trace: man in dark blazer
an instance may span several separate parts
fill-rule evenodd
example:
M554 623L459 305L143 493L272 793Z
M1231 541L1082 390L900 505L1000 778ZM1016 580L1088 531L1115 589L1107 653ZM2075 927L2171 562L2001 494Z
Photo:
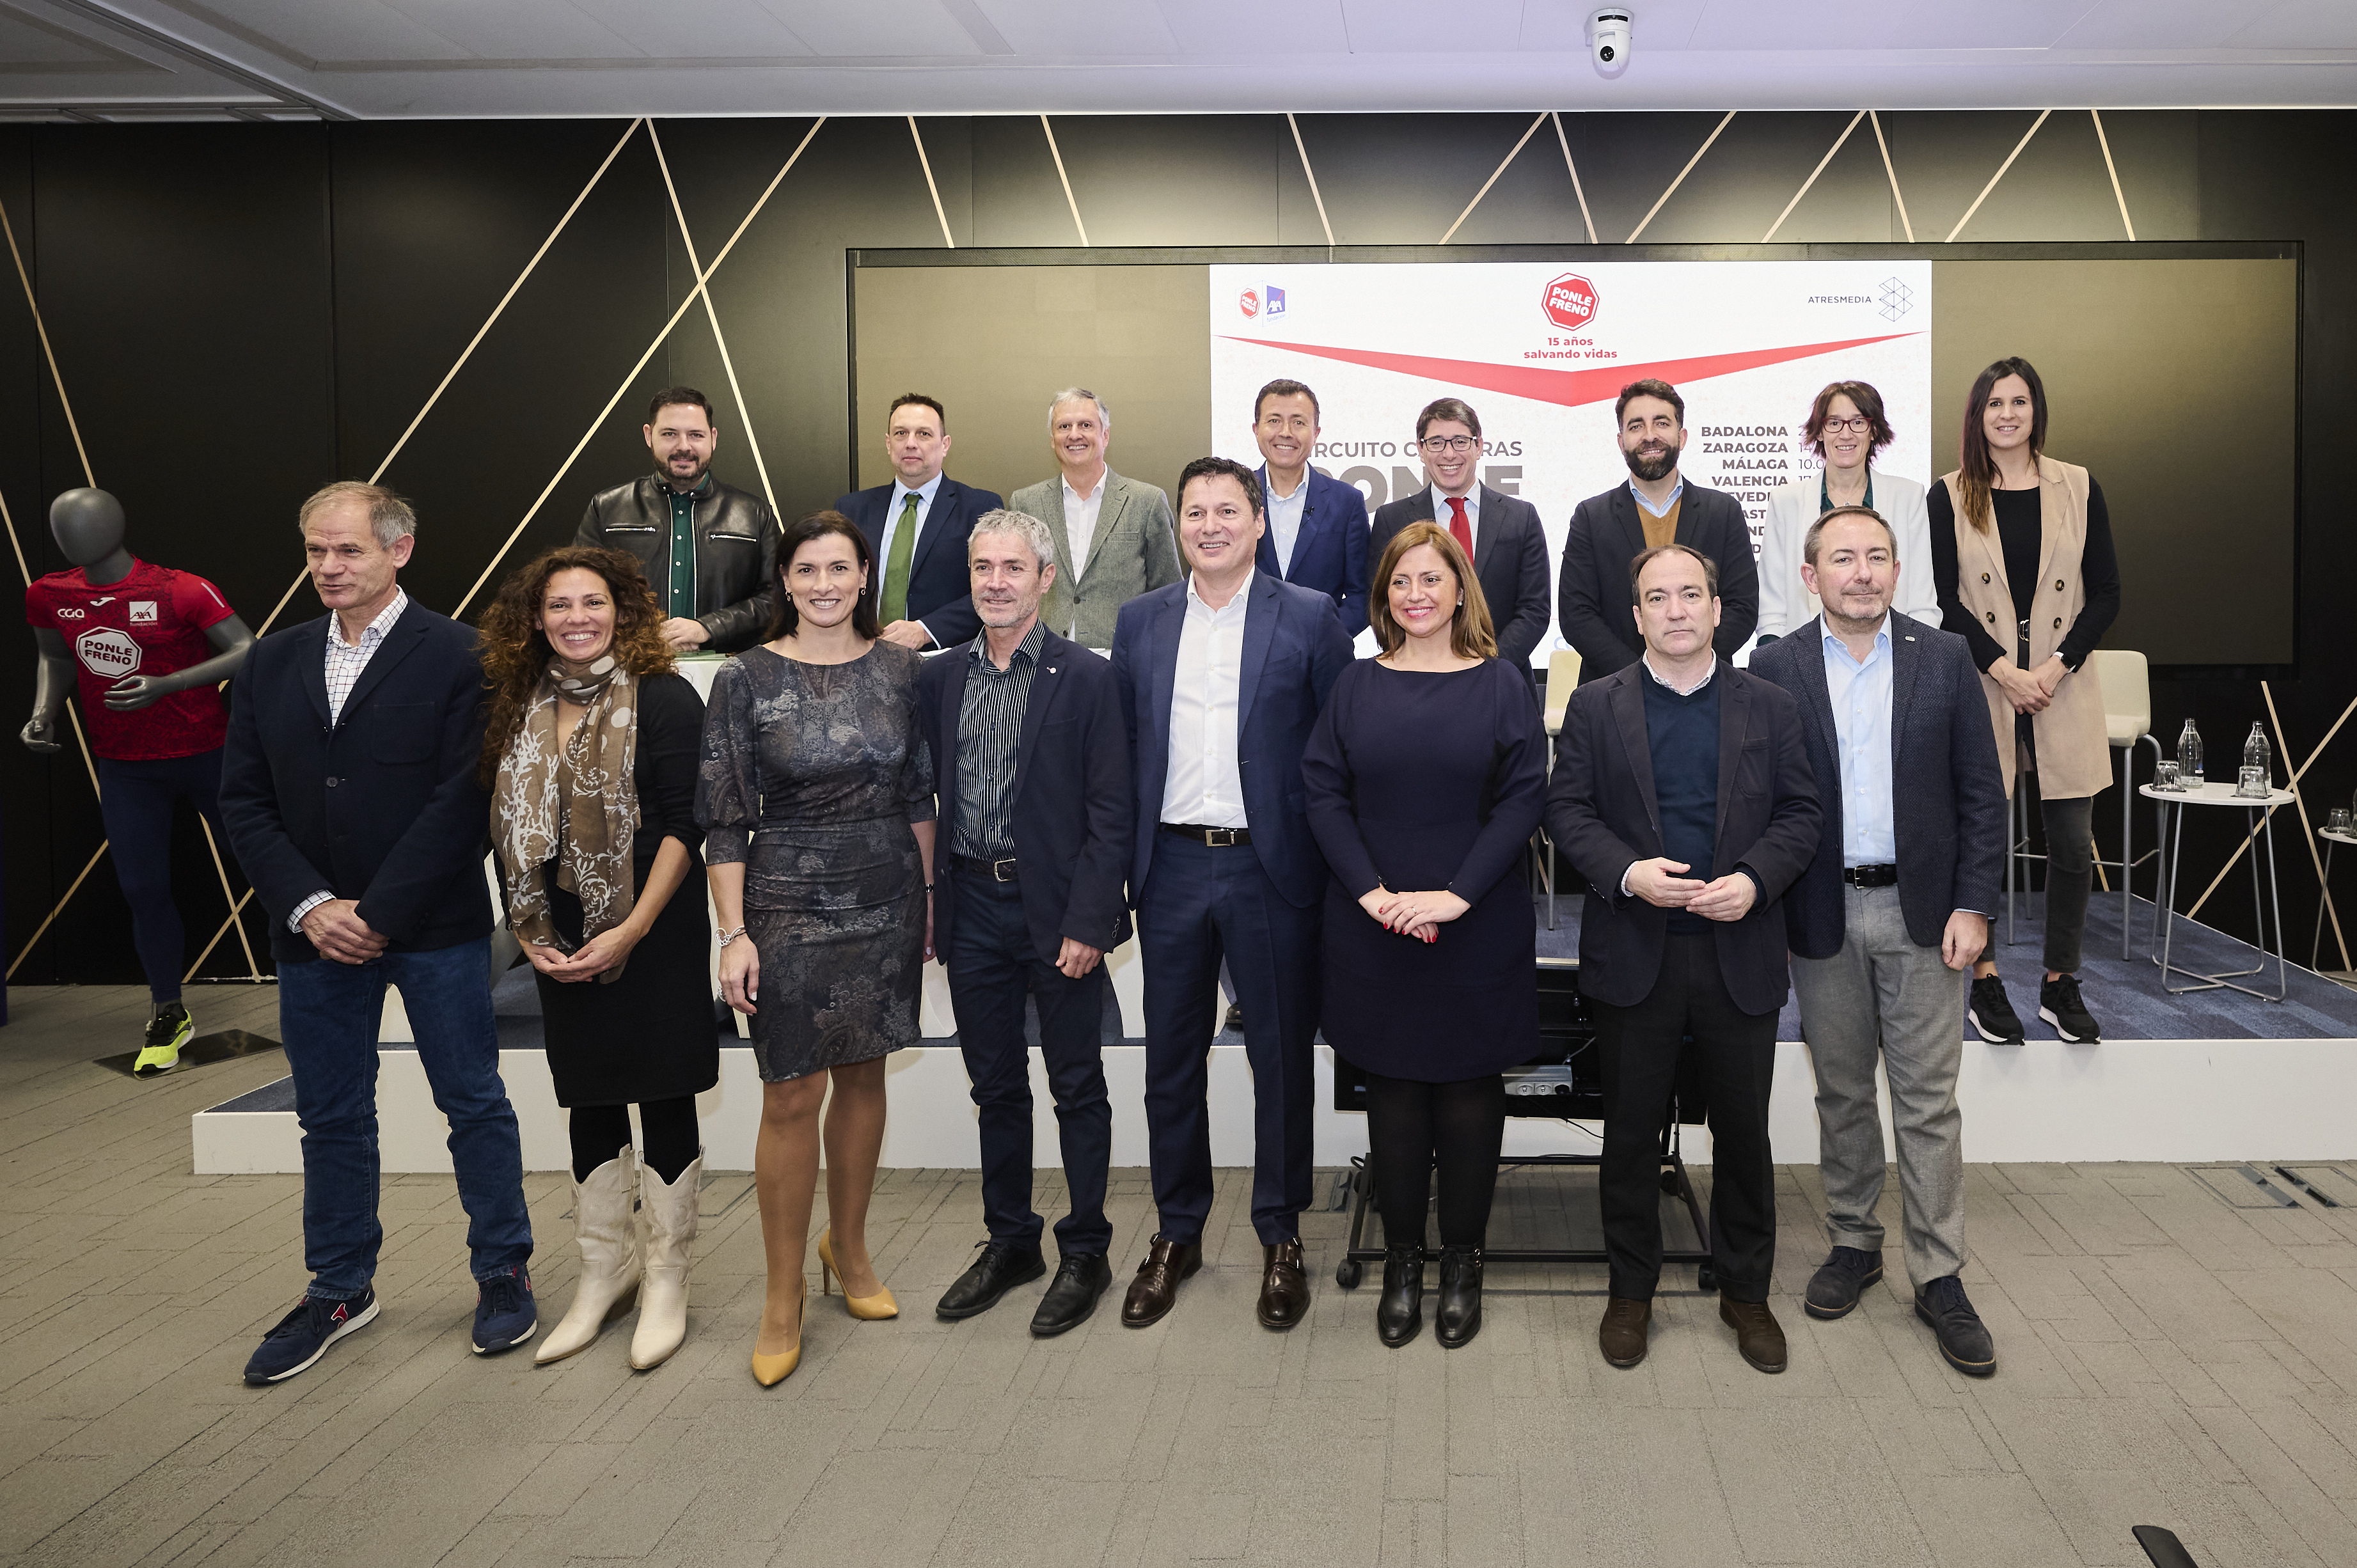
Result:
M1619 446L1631 476L1630 482L1579 502L1568 528L1556 596L1563 637L1581 654L1579 683L1588 684L1634 664L1644 651L1628 614L1629 562L1642 551L1668 542L1685 545L1716 563L1724 612L1712 644L1721 658L1731 658L1749 642L1758 624L1757 562L1744 510L1733 495L1683 479L1677 465L1686 439L1682 395L1665 381L1649 378L1624 386L1615 405Z
M1265 461L1257 475L1262 487L1268 525L1257 551L1256 566L1261 573L1331 596L1346 634L1354 638L1368 627L1369 517L1363 492L1309 466L1321 430L1316 392L1300 381L1280 378L1265 385L1256 397L1254 436Z
M1806 532L1802 577L1822 602L1822 616L1754 655L1750 671L1795 696L1827 817L1815 857L1783 899L1803 1034L1813 1061L1831 1254L1809 1283L1804 1308L1823 1320L1845 1316L1882 1273L1884 1145L1875 1083L1878 1055L1888 1074L1903 1202L1905 1259L1920 1318L1931 1326L1945 1360L1969 1376L1995 1371L1994 1345L1959 1282L1965 1251L1961 1122L1955 1093L1965 1029L1966 972L1986 943L2007 843L2007 800L1980 682L1964 640L1889 609L1900 570L1894 530L1874 510L1852 507L1826 512Z
M1034 1337L1060 1335L1088 1318L1110 1281L1111 1225L1104 1213L1113 1122L1102 1062L1106 953L1130 936L1124 887L1133 831L1127 737L1112 668L1102 657L1049 631L1038 613L1054 570L1053 543L1044 523L1025 514L995 509L982 516L965 543L981 635L928 662L919 680L919 713L935 765L942 845L935 859L934 946L947 970L959 1039L978 1110L986 1238L981 1255L936 1305L942 1319L972 1317L996 1305L1007 1289L1042 1275L1041 1218L1032 1208L1033 1133L1025 1015L1027 998L1037 1004L1042 1055L1058 1119L1071 1211L1055 1227L1061 1262L1030 1323Z
M245 1368L249 1384L292 1378L378 1311L371 1285L380 1250L376 1091L379 1028L386 985L399 988L434 1099L445 1114L479 1292L471 1345L478 1355L505 1350L529 1338L537 1321L524 1266L532 1250L516 1119L500 1079L490 992L491 908L482 861L490 796L476 776L483 734L482 672L473 630L410 601L395 580L414 548L414 517L401 498L373 485L331 484L304 503L300 519L312 582L330 614L258 641L234 682L220 800L231 846L268 914L277 970L282 1033L303 1133L305 1259L312 1276L303 1300L268 1334Z
M719 481L709 470L719 437L709 399L694 387L666 387L652 397L642 433L658 470L594 495L576 532L575 544L617 549L636 558L667 612L662 635L678 650L741 651L762 639L772 614L779 521L768 501Z
M1747 1362L1765 1372L1784 1369L1785 1339L1767 1303L1774 1254L1775 1212L1768 1125L1777 1015L1788 991L1782 896L1815 854L1822 816L1797 705L1789 693L1718 659L1709 640L1720 615L1712 564L1684 545L1645 551L1630 568L1644 653L1636 664L1572 693L1558 738L1545 821L1558 846L1587 886L1579 940L1581 989L1596 1011L1606 1122L1599 1189L1609 1265L1609 1298L1598 1341L1614 1366L1641 1361L1662 1258L1658 1157L1682 1058L1691 1057L1708 1102L1714 1161L1709 1237L1724 1318Z
M897 476L891 482L839 497L834 507L861 527L877 565L867 590L877 611L884 639L920 651L968 642L980 628L968 580L965 543L979 517L1002 506L1000 496L949 479L942 469L952 445L942 403L926 393L902 393L888 413L887 452Z
M1301 768L1302 752L1328 694L1352 656L1331 598L1254 570L1265 520L1256 477L1237 462L1208 456L1188 464L1180 478L1178 535L1189 575L1126 602L1118 614L1111 657L1132 749L1135 832L1128 878L1140 939L1146 1019L1146 1106L1158 1230L1124 1301L1124 1324L1144 1327L1170 1311L1179 1282L1198 1270L1213 1185L1207 1110L1208 1068L1223 957L1239 998L1256 1107L1252 1220L1265 1251L1257 1317L1268 1328L1291 1328L1309 1300L1297 1217L1311 1200L1312 1044L1318 1020L1321 905L1329 874L1308 828Z
M1449 529L1472 559L1495 629L1500 660L1527 671L1530 657L1546 632L1552 612L1546 543L1539 514L1532 504L1477 482L1482 439L1479 416L1469 405L1453 397L1436 400L1418 413L1417 442L1428 483L1426 488L1384 504L1374 515L1369 547L1370 573L1373 573L1392 538L1411 521L1429 521ZM1387 593L1387 584L1370 583L1371 595Z

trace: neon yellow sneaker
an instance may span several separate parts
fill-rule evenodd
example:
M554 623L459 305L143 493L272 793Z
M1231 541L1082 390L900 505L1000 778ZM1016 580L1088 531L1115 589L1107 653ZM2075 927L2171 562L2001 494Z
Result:
M134 1077L156 1077L178 1067L180 1049L193 1036L193 1020L183 1004L177 999L161 1007L146 1027L144 1047L135 1061Z

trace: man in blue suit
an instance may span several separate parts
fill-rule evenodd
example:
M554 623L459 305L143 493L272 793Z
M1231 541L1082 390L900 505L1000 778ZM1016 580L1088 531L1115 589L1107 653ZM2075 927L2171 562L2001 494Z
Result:
M1310 467L1320 429L1318 403L1313 390L1298 381L1280 378L1265 385L1256 397L1254 437L1265 460L1257 477L1263 488L1267 526L1257 550L1257 571L1332 596L1345 633L1354 638L1369 625L1368 585L1369 515L1363 493Z
M1803 1305L1819 1319L1844 1317L1882 1273L1884 1145L1875 1083L1878 1057L1887 1072L1903 1202L1904 1254L1919 1317L1932 1327L1945 1360L1969 1376L1995 1371L1994 1346L1958 1278L1966 1257L1960 1112L1955 1094L1965 1030L1966 972L1986 942L2007 846L2007 799L1976 670L1963 639L1889 610L1900 570L1894 532L1880 514L1862 507L1829 510L1806 532L1803 579L1822 600L1822 618L1755 654L1751 673L1790 691L1799 703L1812 769L1821 785L1826 820L1816 854L1782 900L1803 1033L1813 1057L1831 1254L1809 1283Z
M537 1321L525 1267L533 1244L522 1179L519 1126L501 1081L490 990L492 913L482 861L490 798L477 773L484 731L482 672L472 629L411 601L396 581L414 545L414 517L402 498L375 486L343 481L307 499L299 515L312 584L330 614L261 639L235 678L220 800L230 844L269 916L285 1047L303 1133L305 1259L312 1277L303 1299L266 1336L244 1369L249 1385L290 1379L378 1315L372 1283L383 1234L378 1217L377 1042L385 986L398 987L415 1036L416 1055L444 1115L479 1292L471 1348L484 1356L529 1340Z
M970 641L981 627L969 591L966 543L978 518L1003 506L1000 496L952 480L942 472L952 444L942 403L928 394L909 392L897 399L888 413L887 451L897 476L893 482L842 496L834 507L861 528L878 568L869 582L884 639L920 651Z
M1258 1320L1277 1330L1298 1323L1309 1298L1297 1217L1311 1199L1312 1042L1318 1015L1320 910L1328 873L1307 824L1300 759L1321 707L1352 653L1331 598L1254 569L1265 521L1257 478L1233 460L1204 456L1187 465L1178 482L1178 533L1189 576L1132 599L1119 610L1112 655L1134 757L1135 830L1129 884L1141 946L1147 1038L1146 1106L1159 1228L1124 1301L1123 1323L1142 1328L1170 1311L1179 1282L1198 1271L1213 1186L1207 1111L1207 1068L1223 956L1239 995L1255 1097L1253 1222L1264 1250Z

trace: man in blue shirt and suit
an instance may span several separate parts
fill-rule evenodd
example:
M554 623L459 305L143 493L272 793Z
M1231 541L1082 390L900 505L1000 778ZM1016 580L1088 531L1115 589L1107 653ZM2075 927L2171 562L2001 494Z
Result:
M1860 506L1827 510L1806 532L1802 576L1822 601L1822 617L1754 655L1751 671L1796 696L1828 818L1814 859L1784 897L1794 985L1815 1070L1820 1152L1832 1251L1807 1288L1805 1310L1822 1320L1845 1316L1882 1273L1884 1146L1875 1084L1878 1053L1888 1075L1903 1200L1904 1251L1919 1317L1932 1327L1944 1359L1969 1376L1995 1371L1993 1345L1957 1277L1965 1259L1961 1120L1955 1094L1964 1032L1967 971L1986 942L2007 845L2007 797L1970 650L1962 639L1889 609L1900 569L1893 530L1879 514Z
M920 651L969 642L980 628L969 589L966 544L977 519L1004 505L996 493L968 487L946 477L943 467L952 445L942 403L928 394L911 392L898 398L888 413L887 448L896 480L838 498L834 509L853 520L866 536L877 568L869 584L884 639Z
M1606 1122L1598 1188L1609 1264L1609 1297L1598 1338L1608 1362L1628 1368L1643 1359L1662 1259L1659 1151L1684 1061L1701 1083L1714 1144L1709 1242L1726 1322L1750 1366L1773 1374L1787 1365L1786 1340L1768 1304L1774 1254L1775 1199L1768 1122L1779 1011L1789 991L1782 896L1816 853L1823 813L1792 695L1714 654L1712 635L1722 620L1717 564L1688 546L1672 543L1642 551L1628 567L1637 628L1646 650L1633 664L1574 692L1565 711L1548 795L1546 825L1587 888L1579 939L1580 984L1596 1015Z
M1177 533L1189 575L1129 600L1118 612L1112 657L1132 749L1136 824L1128 887L1137 915L1146 1018L1146 1103L1158 1230L1124 1301L1123 1323L1142 1328L1168 1314L1179 1282L1199 1270L1213 1185L1207 1110L1208 1053L1215 1033L1220 969L1224 957L1242 1007L1255 1096L1253 1222L1264 1248L1258 1320L1275 1330L1294 1326L1309 1301L1297 1217L1311 1200L1312 1044L1319 1014L1320 913L1328 872L1308 826L1301 765L1305 746L1329 691L1352 657L1331 597L1254 569L1265 517L1254 472L1224 457L1191 461L1180 475Z
M484 730L482 674L474 630L411 601L395 579L414 548L414 518L406 501L376 485L339 482L313 495L298 514L313 585L329 614L261 639L235 677L220 800L231 846L270 918L284 1042L303 1134L305 1254L312 1278L303 1299L268 1333L245 1367L245 1381L258 1386L293 1377L378 1314L371 1283L384 1231L378 1219L377 1066L385 986L399 988L435 1101L444 1113L479 1294L470 1345L479 1356L503 1351L530 1339L537 1320L525 1266L533 1242L522 1187L518 1123L500 1079L490 987L492 915L483 862L490 795L477 775Z
M1297 380L1278 379L1265 385L1256 397L1254 437L1265 460L1257 477L1263 488L1267 526L1257 551L1257 571L1332 596L1345 633L1354 638L1368 627L1369 515L1363 493L1310 467L1321 426L1316 392Z

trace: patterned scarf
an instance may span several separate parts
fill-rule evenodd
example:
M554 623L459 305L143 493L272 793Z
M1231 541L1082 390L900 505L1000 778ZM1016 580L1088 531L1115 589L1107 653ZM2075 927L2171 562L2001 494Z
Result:
M557 886L576 895L583 907L583 940L620 925L634 907L632 843L640 812L635 789L636 718L633 678L608 656L578 671L554 659L497 770L491 826L506 873L510 923L522 941L549 943L556 940L544 879L554 860ZM588 710L560 747L557 701L560 690L567 700L586 704ZM596 977L603 983L619 978L626 965L619 963Z

